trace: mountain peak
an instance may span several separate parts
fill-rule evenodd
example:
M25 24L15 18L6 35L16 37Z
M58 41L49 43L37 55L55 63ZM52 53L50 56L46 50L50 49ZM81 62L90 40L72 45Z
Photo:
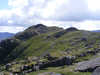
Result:
M42 27L46 27L46 26L42 24L38 24L34 26L35 28Z
M66 29L66 31L78 31L78 29L74 27L69 27L71 28Z

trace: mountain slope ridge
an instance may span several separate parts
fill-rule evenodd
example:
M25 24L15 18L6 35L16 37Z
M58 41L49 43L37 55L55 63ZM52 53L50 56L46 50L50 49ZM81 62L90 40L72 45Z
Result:
M9 50L9 51L5 58L5 62L14 65L11 65L10 70L13 72L20 72L20 68L21 68L24 66L25 70L21 70L21 72L24 71L26 72L27 71L34 68L31 67L34 65L40 64L39 63L43 65L43 63L47 63L48 64L52 66L50 67L48 67L48 65L44 68L47 68L39 71L40 73L41 71L45 72L46 71L59 72L62 74L67 75L90 75L90 73L75 72L74 69L76 67L75 63L77 63L83 61L89 60L95 57L95 58L100 57L99 53L100 55L100 33L87 31L81 30L79 30L76 28L71 27L67 29L63 29L55 27L49 27L39 24L36 26L32 26L27 29L23 32L16 34L15 37L8 39L4 40L0 45L1 49L0 50ZM70 61L74 56L74 60L73 62L67 61L68 64L73 64L68 66L63 64L65 62L62 60L60 60L66 57L67 57ZM63 61L61 62L62 63L58 62L63 65L61 66L54 66L49 63L55 62L57 65L56 61L60 61L59 60ZM35 70L32 74L28 74L31 75L39 73L36 71ZM5 47L8 45L9 45L9 47ZM25 67L28 67L27 70ZM5 53L5 52L3 53L4 55ZM9 48L10 46L10 50ZM2 54L2 52L0 53ZM17 44L19 45L16 45Z
M53 32L57 32L63 30L62 28L54 27L49 27L45 26L42 24L37 24L39 25L32 26L28 28L22 32L17 33L15 36L8 39L2 40L0 43L0 47L1 55L0 59L3 60L3 61L0 61L1 62L5 63L3 62L4 61L6 62L7 62L9 58L7 60L6 57L10 55L8 54L11 53L14 49L15 48L20 45L21 42L24 42L29 39L33 37L38 36L45 33L49 33L49 34ZM5 57L1 56L4 55L5 55Z
M99 49L99 45L98 45L100 38L99 40L100 34L98 33L86 31L77 30L68 32L65 30L61 31L59 31L59 32L50 34L42 34L38 36L33 37L28 40L27 41L22 43L22 44L19 45L21 46L16 47L11 54L14 58L15 54L13 54L18 52L19 54L18 53L18 58L23 59L33 56L33 57L36 56L44 56L48 54L50 54L55 57L58 57L63 56L63 52L64 53L68 55L75 55L85 52L89 50ZM59 37L54 37L57 35L60 34L61 36ZM65 33L61 35L61 33L60 32L64 32ZM22 53L19 52L22 50ZM77 53L76 51L77 49Z

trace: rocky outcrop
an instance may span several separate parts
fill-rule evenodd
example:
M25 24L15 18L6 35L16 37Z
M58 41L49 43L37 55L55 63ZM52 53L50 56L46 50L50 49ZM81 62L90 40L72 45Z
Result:
M75 71L88 72L92 72L93 71L98 67L100 67L100 57L98 58L87 61L80 62L78 63L76 68Z
M63 57L52 61L41 64L40 67L41 68L54 67L62 66L67 65L72 65L75 59L75 57L69 56L65 56L67 57Z
M51 32L55 32L63 30L62 28L54 27L48 27L42 24L36 24L38 25L34 25L26 29L25 31L17 33L15 36L16 38L22 40L26 40L32 37L45 33Z
M8 59L5 59L8 55L15 47L19 45L20 41L18 39L10 38L8 39L2 40L0 43L0 59L3 61L0 61L0 63L7 60Z
M60 31L57 33L53 35L55 36L53 37L58 38L67 33L70 32L78 31L78 29L73 27L71 27L65 30Z
M100 49L98 48L95 49L94 47L94 50L88 50L79 54L75 55L76 59L79 58L84 57L90 55L95 55L100 52Z
M92 74L93 75L100 75L100 67L99 67L96 69L95 70Z
M30 65L25 65L21 67L21 72L24 72L22 71L27 72L25 71L30 72L30 70L33 71L37 71L50 67L55 67L67 65L69 66L70 64L71 66L75 58L76 57L71 56L65 56L67 57L63 57L52 61L46 62L37 62L37 64L32 65L34 64Z

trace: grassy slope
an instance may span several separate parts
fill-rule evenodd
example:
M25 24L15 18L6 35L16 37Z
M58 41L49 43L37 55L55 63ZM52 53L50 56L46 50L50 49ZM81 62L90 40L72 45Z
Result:
M85 31L76 31L72 32L69 32L65 34L58 38L55 38L52 33L51 35L49 34L44 34L34 37L26 41L21 43L20 46L16 47L11 54L12 55L16 56L14 55L17 54L18 58L22 59L25 58L32 56L41 56L46 54L49 53L53 56L60 57L58 56L63 56L64 54L66 55L74 55L79 54L86 51L87 50L94 50L96 48L100 48L99 46L100 38L100 34L98 33L91 32ZM92 47L87 49L85 46L87 44L88 44L92 46ZM88 41L81 40L82 38L86 38L87 40ZM67 52L69 49L69 53L67 54L66 54L66 50ZM49 39L48 37L47 39L48 35L50 36Z
M100 33L91 32L85 31L75 31L73 32L69 32L63 35L58 38L56 38L53 36L57 34L56 33L42 34L38 36L33 37L28 40L23 42L17 47L13 50L9 56L12 57L17 56L18 61L20 59L24 59L30 57L38 56L42 56L48 53L50 53L52 56L59 57L67 55L71 55L70 56L79 54L88 50L94 50L98 48L100 49L99 44L100 46ZM27 75L37 75L38 73L45 72L52 72L63 73L65 75L90 75L90 73L86 73L86 72L84 73L71 71L72 69L73 71L75 66L67 66L63 67L50 67L44 70L40 70L39 72L33 72ZM90 55L87 55L89 56L83 57L78 59L78 61L82 61L88 59L90 59L94 56ZM93 47L86 48L86 45L92 46ZM83 38L87 39L87 41L82 40ZM69 53L66 53L66 51L69 51Z
M50 50L51 54L54 56L62 56L62 54L63 56L62 51L68 50L66 49L70 49L71 51L72 52L68 55L74 55L82 53L80 52L85 52L87 50L94 50L96 48L100 48L98 44L99 44L100 40L100 34L98 33L89 32L85 31L78 31L74 32L71 32L66 34L59 38L54 41L56 43L53 45L53 49ZM48 72L52 72L61 73L65 75L91 75L91 73L87 72L75 72L73 71L75 66L74 65L72 66L55 67L51 67L44 70L40 70L39 72L33 72L27 75L38 75L39 73ZM87 42L83 41L80 41L73 45L71 45L73 41L73 43L74 43L79 40L79 38L86 38L89 40ZM85 46L86 44L90 44L93 43L92 45L94 46L91 48L86 49ZM83 60L86 59L90 59L94 56L89 55L91 56L87 56L83 58ZM75 38L78 38L78 39L75 40ZM82 62L82 57L81 60Z

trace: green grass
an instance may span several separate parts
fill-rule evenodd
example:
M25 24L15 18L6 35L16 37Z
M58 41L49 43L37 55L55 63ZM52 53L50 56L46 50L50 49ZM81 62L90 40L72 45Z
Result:
M65 34L58 38L56 38L52 35L55 35L52 33L50 34L42 34L38 36L33 37L30 39L24 42L23 42L11 52L12 53L8 55L12 57L17 56L18 56L17 59L23 59L33 56L33 57L36 56L41 56L46 54L49 53L53 56L55 57L59 57L64 56L64 52L66 56L67 55L71 55L70 56L79 54L88 50L94 50L94 48L100 48L99 44L100 38L99 39L100 35L99 33L90 32L86 31L73 31L75 32L70 32ZM92 48L90 48L86 49L85 45L87 44L92 45ZM83 41L80 39L85 38L87 39L87 41ZM67 54L66 55L66 51L68 51L69 49L69 53ZM48 35L51 37L47 39Z
M54 57L71 56L78 55L82 53L88 51L86 50L91 50L100 49L99 42L100 44L100 34L98 33L91 32L85 31L76 31L72 32L69 32L65 34L58 38L55 38L54 35L55 35L54 33L46 34L42 34L38 36L33 37L23 42L18 46L10 53L8 57L10 58L14 57L16 58L15 61L18 61L23 60L29 58L33 58L38 56L42 56L49 53L50 55ZM74 72L74 69L75 65L71 66L57 67L49 67L43 70L41 70L37 72L33 72L27 75L36 75L40 73L47 72L52 72L61 73L65 75L91 75L91 73L87 72ZM93 55L86 55L88 56L78 58L76 61L76 62L80 62L83 61L88 60L94 57L95 56ZM87 48L85 47L87 44L93 47ZM86 38L88 40L86 41L82 40L82 38ZM34 64L35 62L31 63L27 63L27 65ZM49 60L43 59L40 60L43 61L47 61ZM16 66L11 67L15 69L16 69ZM47 38L49 34L49 36L51 37ZM96 58L98 56L96 55L95 55Z

